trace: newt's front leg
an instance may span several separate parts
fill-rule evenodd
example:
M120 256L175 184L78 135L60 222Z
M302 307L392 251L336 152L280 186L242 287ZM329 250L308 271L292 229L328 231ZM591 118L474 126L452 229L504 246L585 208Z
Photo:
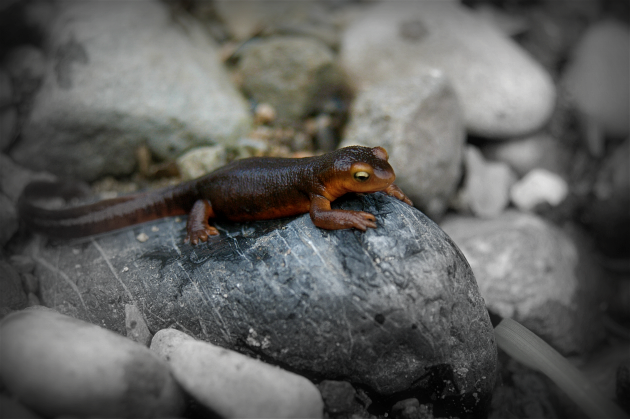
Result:
M412 202L404 193L399 187L393 184L392 184L387 187L387 188L383 190L383 192L390 196L394 197L402 201L411 206L413 206Z
M374 215L366 212L335 209L331 209L330 201L324 197L319 195L311 196L310 216L315 226L320 228L332 230L341 229L356 228L365 232L368 228L377 228Z
M185 239L185 243L189 242L195 246L199 241L206 242L210 235L218 235L219 233L217 229L209 225L208 220L215 217L215 215L210 202L205 199L200 199L195 202L189 214L187 224L187 235Z

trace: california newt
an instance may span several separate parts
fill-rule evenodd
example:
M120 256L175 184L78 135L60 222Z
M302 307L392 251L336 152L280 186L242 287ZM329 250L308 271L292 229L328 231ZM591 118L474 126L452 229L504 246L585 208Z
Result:
M49 183L36 182L27 186L18 202L20 216L32 229L50 236L64 238L75 238L104 232L164 217L188 214L186 242L196 244L200 241L205 242L209 236L219 234L216 228L209 225L209 219L220 218L238 222L280 218L309 213L315 226L325 229L338 229L355 228L364 231L368 228L376 228L375 216L366 212L331 209L331 202L347 193L370 193L381 191L408 204L413 204L393 182L395 178L386 150L381 147L350 146L319 156L304 158L252 158L237 160L200 178L162 189L105 200L93 204L54 210L46 209L33 205L31 196L52 191Z

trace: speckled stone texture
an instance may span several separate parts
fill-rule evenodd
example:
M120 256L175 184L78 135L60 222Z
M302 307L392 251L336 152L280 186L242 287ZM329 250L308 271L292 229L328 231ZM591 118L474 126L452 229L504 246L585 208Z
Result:
M379 193L339 200L332 207L368 211L376 215L378 227L365 233L354 230L327 231L314 227L308 215L290 219L244 224L217 223L221 235L195 247L183 244L186 223L170 218L83 240L57 243L36 239L26 251L37 262L36 275L40 277L42 301L60 311L123 332L125 328L124 304L138 305L152 332L172 325L203 340L251 354L312 378L343 380L362 385L380 395L393 395L409 389L420 398L433 398L436 408L462 415L484 412L488 404L496 369L496 348L490 321L470 266L452 240L419 210ZM135 239L142 232L150 237L144 244Z

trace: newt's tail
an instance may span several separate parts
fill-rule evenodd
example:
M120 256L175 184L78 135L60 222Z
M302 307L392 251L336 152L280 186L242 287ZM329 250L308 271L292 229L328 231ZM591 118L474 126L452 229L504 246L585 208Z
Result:
M187 192L186 184L150 192L129 195L97 202L92 204L56 209L49 209L33 204L37 200L56 198L62 198L66 201L70 199L85 196L85 188L78 187L76 182L52 182L38 181L27 185L18 201L18 209L20 217L30 229L51 237L66 239L82 237L105 232L165 217L186 214L194 204L193 194Z

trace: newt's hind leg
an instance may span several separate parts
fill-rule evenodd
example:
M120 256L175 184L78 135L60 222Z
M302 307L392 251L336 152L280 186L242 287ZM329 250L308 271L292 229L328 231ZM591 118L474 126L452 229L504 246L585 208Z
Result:
M185 243L189 242L195 246L199 241L206 242L209 236L219 234L218 230L208 224L208 220L215 217L215 215L210 202L205 199L200 199L195 202L189 214L187 224L187 235L185 239Z

